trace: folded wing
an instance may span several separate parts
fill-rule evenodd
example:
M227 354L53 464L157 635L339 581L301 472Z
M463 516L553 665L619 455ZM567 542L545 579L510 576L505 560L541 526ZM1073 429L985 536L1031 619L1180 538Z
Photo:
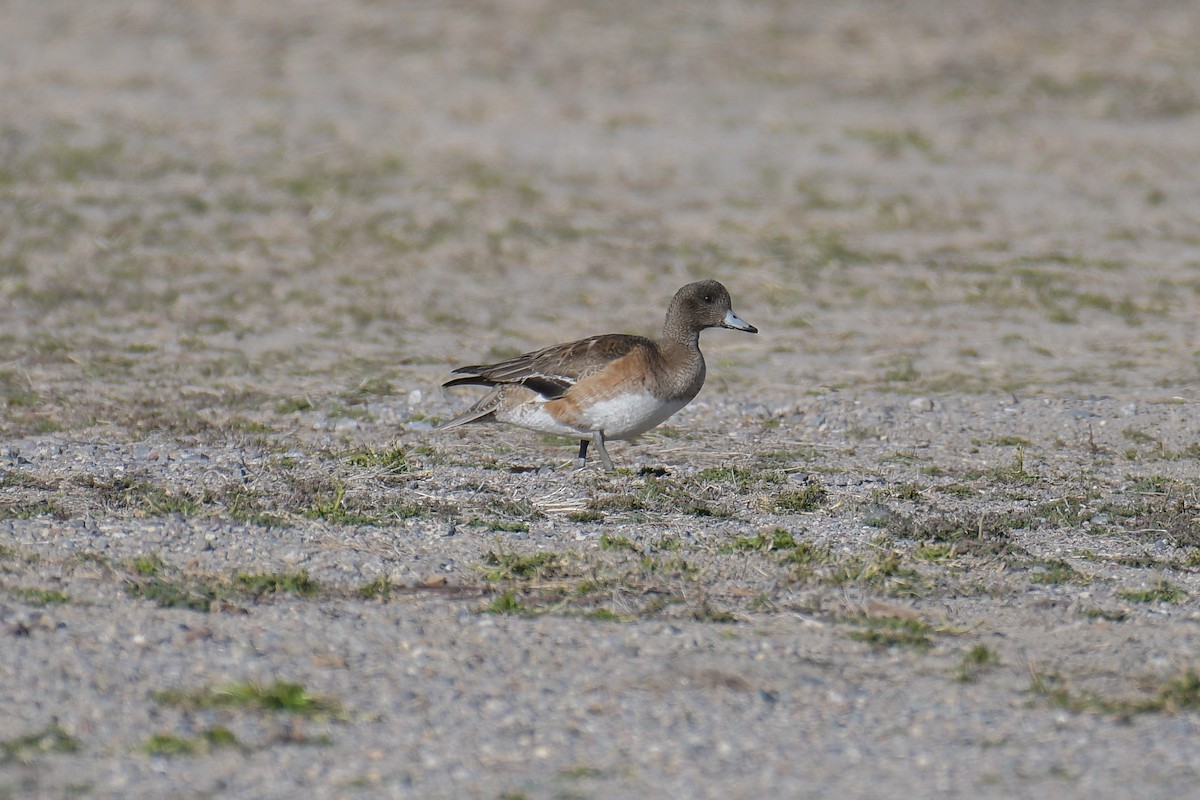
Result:
M640 347L652 346L650 340L640 337L617 334L607 334L549 347L494 364L465 366L455 369L453 373L467 376L446 381L442 386L473 385L492 386L521 385L548 400L561 397L581 379L602 370L615 360Z

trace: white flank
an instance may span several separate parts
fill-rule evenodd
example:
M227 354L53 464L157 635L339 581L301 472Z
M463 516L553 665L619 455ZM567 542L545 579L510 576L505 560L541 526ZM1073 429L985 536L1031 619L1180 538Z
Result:
M555 419L545 408L545 403L536 401L525 402L510 409L497 411L496 420L539 432L570 437L586 437L595 430L603 431L606 439L629 439L646 432L660 424L686 405L687 401L664 402L648 393L621 396L593 404L587 411L579 427L569 426Z
M685 406L687 401L665 402L648 393L623 395L596 403L589 408L585 415L585 422L593 429L603 430L606 439L621 439L632 438L657 426Z
M582 435L586 437L591 431L583 431L564 424L553 417L544 407L544 403L538 402L526 402L510 410L497 414L497 420L512 424L531 430L556 435L573 437Z

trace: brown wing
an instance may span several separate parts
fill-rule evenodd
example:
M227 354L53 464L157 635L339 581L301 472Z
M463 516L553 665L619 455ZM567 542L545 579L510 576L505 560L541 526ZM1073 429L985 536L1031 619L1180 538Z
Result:
M471 376L450 380L442 385L446 387L467 384L494 386L508 384L520 384L549 399L562 396L578 381L603 369L612 362L639 348L652 348L654 343L643 337L620 334L607 334L549 347L494 364L465 366L455 369L453 373Z

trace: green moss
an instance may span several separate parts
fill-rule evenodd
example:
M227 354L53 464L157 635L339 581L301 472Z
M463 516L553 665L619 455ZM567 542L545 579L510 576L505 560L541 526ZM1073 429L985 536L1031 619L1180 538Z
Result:
M41 730L37 732L0 741L0 766L13 761L27 759L32 753L73 753L79 751L81 743L54 722Z
M241 682L191 691L171 690L158 692L153 695L156 702L165 705L200 708L240 708L305 716L329 715L340 712L340 706L334 701L311 693L300 684L282 681L269 684L250 682Z
M769 552L791 551L800 546L791 533L783 528L777 528L769 532L761 532L752 537L740 537L721 546L718 552L725 553Z
M872 618L867 621L865 629L853 631L849 634L851 638L882 648L905 647L922 651L927 650L933 645L929 636L931 629L928 623L916 619Z
M9 588L8 592L13 596L29 604L38 605L65 604L71 602L71 598L63 592L56 590L37 588Z
M774 507L782 513L802 513L811 512L819 509L826 499L827 493L824 487L816 483L810 483L802 488L782 491L774 497Z
M977 644L964 653L956 672L957 679L962 682L973 682L985 671L992 668L1000 663L998 655L985 644Z
M385 576L379 576L373 580L360 586L357 593L360 598L369 600L372 599L383 601L390 599L394 587L390 580Z
M166 756L186 756L206 754L215 749L227 747L241 747L235 735L227 727L215 726L200 731L198 735L190 738L161 733L152 734L143 745L141 750L149 755Z
M1164 579L1160 579L1153 587L1145 589L1138 589L1122 590L1117 593L1118 597L1132 602L1147 603L1158 603L1162 602L1176 604L1184 602L1188 596L1186 592L1170 583Z
M532 613L532 610L518 599L512 590L504 592L495 598L484 610L487 613L505 615L522 615Z
M307 571L293 573L237 573L234 578L234 584L241 591L257 597L280 593L289 593L308 598L318 593L321 588L320 584L310 578Z

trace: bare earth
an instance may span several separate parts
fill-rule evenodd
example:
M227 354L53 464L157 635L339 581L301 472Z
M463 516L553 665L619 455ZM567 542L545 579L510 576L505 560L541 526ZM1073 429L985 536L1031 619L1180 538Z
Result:
M1188 797L1200 787L1200 441L1196 421L1200 308L1200 22L1193 2L555 2L453 3L9 0L0 14L0 798ZM636 444L610 446L618 471L569 470L574 444L513 429L429 430L475 396L437 388L451 368L608 330L655 334L676 288L700 276L721 279L758 335L706 332L709 380L698 401Z

